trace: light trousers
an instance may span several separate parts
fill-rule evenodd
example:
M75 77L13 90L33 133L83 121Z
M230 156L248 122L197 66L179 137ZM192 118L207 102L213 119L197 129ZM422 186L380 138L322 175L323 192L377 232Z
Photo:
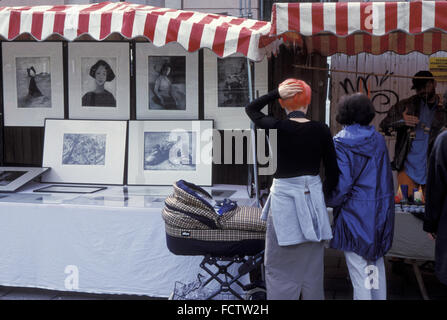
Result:
M353 252L346 251L344 252L354 292L353 296L354 300L386 300L387 291L386 288L386 276L383 256L374 262L368 261L362 257Z

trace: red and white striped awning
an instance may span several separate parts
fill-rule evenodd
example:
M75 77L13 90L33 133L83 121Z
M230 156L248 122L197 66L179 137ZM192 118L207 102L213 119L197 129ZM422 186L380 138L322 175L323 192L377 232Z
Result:
M268 22L198 12L186 11L120 2L119 3L103 2L98 4L76 5L39 6L13 7L0 7L0 37L6 40L13 40L22 35L29 34L36 40L41 41L55 36L70 41L77 39L82 36L87 35L96 40L104 40L112 34L117 33L128 39L143 37L150 41L157 46L162 46L170 42L178 42L188 51L192 52L202 48L208 48L222 58L238 52L252 60L259 61L266 55L266 48L262 48L260 44L260 38L269 34L272 25Z
M271 36L286 35L300 35L299 40L309 53L316 52L326 56L338 53L353 55L363 52L378 54L388 51L392 51L399 54L406 54L413 51L429 54L442 50L447 52L447 1L418 1L414 2L352 2L322 3L275 3L272 10L272 25Z

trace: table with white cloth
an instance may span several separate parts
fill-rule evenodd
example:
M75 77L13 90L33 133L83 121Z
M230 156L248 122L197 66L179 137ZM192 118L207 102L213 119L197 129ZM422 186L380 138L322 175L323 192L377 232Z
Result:
M423 221L417 217L410 213L399 210L396 210L395 215L394 235L392 247L387 254L387 256L392 257L404 258L410 262L413 268L414 273L418 283L420 291L424 299L428 300L429 296L425 287L418 263L418 261L435 261L435 241L431 240L423 229Z
M0 193L0 286L32 287L66 291L97 293L145 295L156 297L168 297L172 291L176 282L186 283L196 280L202 256L180 256L172 254L167 248L164 224L161 213L165 197L172 191L172 187L137 187L109 186L104 190L89 194L57 193L37 193L33 191L49 184L32 183L20 192L11 194ZM232 194L230 198L237 200L240 205L254 205L253 199L249 199L245 186L216 185L206 190L215 191L220 195Z
M387 254L389 256L418 260L429 261L434 261L435 253L435 242L429 238L427 232L423 231L423 221L412 214L398 210L395 213L395 221L393 242L392 247Z

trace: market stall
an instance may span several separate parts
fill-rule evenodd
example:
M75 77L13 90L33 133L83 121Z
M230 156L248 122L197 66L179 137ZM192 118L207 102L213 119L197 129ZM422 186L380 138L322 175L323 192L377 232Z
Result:
M348 2L326 3L275 3L272 12L272 30L270 35L274 37L280 37L300 48L310 56L315 53L324 56L330 56L335 54L356 55L368 53L376 55L393 52L402 56L416 51L426 55L447 50L447 3L435 1L417 1L413 2ZM434 243L429 240L422 228L422 221L409 213L399 209L396 213L395 241L388 255L406 258L413 260L434 260ZM363 72L363 67L358 70L329 70L335 72L361 74L362 78L353 87L354 92L359 91L369 94L375 92L376 88L370 89L368 81L368 72ZM391 77L394 83L400 81L410 81L412 74L394 75L392 69L390 74L382 74L381 82ZM416 264L413 263L423 297L428 298ZM304 69L311 66L295 66ZM370 76L376 76L373 71ZM396 57L396 64L400 58Z
M2 50L3 97L2 101L5 151L3 162L31 166L28 171L42 177L43 184L32 184L16 193L2 195L0 222L3 238L0 284L91 292L142 294L167 297L176 281L189 281L197 275L198 257L173 256L166 248L160 201L165 194L150 188L154 185L169 185L177 179L187 177L191 181L212 188L211 153L202 164L193 160L202 156L201 151L212 136L204 140L203 131L211 129L250 129L250 122L219 122L230 114L238 121L237 113L243 114L238 97L228 95L228 88L219 86L219 72L226 76L248 73L245 92L267 90L266 59L267 47L260 45L260 39L269 33L271 23L247 19L126 3L103 2L96 4L50 6L0 7L0 35ZM184 131L174 141L190 141L192 146L185 149L183 143L175 154L188 153L188 162L167 163L165 153L174 145L165 134L180 128ZM241 204L253 205L244 188L220 186L216 191L239 196ZM86 183L93 188L91 196L79 196L77 186ZM5 184L22 175L19 169L1 168L9 174ZM177 95L164 96L160 89L168 83ZM51 167L48 171L35 173L34 166ZM42 194L44 186L58 191ZM249 61L259 61L252 69ZM206 83L206 96L203 90L203 77Z

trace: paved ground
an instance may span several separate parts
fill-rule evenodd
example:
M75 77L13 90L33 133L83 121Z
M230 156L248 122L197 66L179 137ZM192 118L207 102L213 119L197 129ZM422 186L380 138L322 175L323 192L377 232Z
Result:
M88 294L37 289L5 287L0 286L0 300L137 300L152 300L161 298L127 295L116 295ZM325 266L325 287L327 300L348 300L352 299L352 288L348 277L348 273L343 254L336 250L326 249ZM387 287L389 300L422 300L422 298L412 266L406 263L397 264L386 258ZM432 271L432 266L429 266L421 270L422 275L429 297L434 300L447 300L447 290L437 280Z

